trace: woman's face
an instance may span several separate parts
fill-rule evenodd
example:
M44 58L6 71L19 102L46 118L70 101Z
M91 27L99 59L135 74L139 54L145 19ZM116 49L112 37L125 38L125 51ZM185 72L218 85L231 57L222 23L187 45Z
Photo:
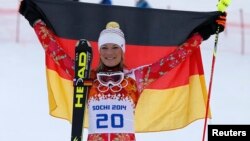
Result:
M105 66L112 67L116 66L121 62L123 53L122 49L116 44L110 43L109 43L102 45L100 48L100 58L102 62Z

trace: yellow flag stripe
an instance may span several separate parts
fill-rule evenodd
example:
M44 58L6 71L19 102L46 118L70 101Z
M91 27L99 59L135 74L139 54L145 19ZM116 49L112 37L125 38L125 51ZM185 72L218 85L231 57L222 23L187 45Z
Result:
M205 108L207 97L207 89L206 91L204 76L195 75L191 76L188 85L182 86L170 89L159 90L147 89L143 91L137 105L135 113L135 120L136 132L148 132L161 131L172 130L184 127L194 121L205 117ZM65 119L71 122L72 113L73 95L73 82L63 78L61 78L55 71L47 69L47 78L49 101L50 113L52 116ZM85 127L87 127L87 116L85 116Z

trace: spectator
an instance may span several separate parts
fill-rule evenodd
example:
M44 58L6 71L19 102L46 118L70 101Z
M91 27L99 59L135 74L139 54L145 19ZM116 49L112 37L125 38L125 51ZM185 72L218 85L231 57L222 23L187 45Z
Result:
M151 8L151 7L147 1L145 0L136 0L136 7L143 8Z
M103 0L99 3L101 4L108 5L112 5L112 1L110 0Z

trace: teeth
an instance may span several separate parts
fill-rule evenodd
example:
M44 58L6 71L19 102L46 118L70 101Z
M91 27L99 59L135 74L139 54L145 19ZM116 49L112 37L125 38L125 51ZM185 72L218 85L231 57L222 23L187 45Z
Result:
M115 58L113 57L111 58L106 58L107 60L111 60Z

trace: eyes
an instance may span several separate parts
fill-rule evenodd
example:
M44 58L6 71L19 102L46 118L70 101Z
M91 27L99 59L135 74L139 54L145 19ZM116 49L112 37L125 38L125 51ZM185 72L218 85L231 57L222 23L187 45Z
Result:
M101 50L109 50L107 49L118 50L120 47L118 45L114 44L115 45L103 45L101 46Z

